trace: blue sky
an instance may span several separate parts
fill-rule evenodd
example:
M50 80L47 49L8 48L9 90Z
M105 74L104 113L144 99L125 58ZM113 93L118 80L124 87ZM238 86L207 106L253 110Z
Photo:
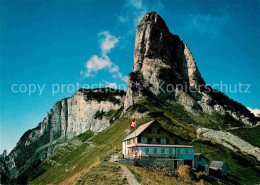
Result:
M101 0L89 1L12 1L2 0L0 14L0 40L1 71L0 92L0 153L5 149L11 150L25 131L36 126L46 115L55 102L74 93L72 85L77 83L90 85L99 82L104 85L125 84L128 74L132 71L135 34L136 27L141 17L150 10L155 10L164 18L171 32L180 36L191 50L203 77L208 84L217 84L221 83L234 85L240 82L244 84L251 84L250 93L225 93L230 97L248 107L254 108L260 108L260 72L260 41L259 37L260 29L260 4L258 0L244 1L226 1L186 0L182 1L166 0L153 0L149 1L135 0L117 0L107 1ZM44 88L41 94L39 90L31 94L12 91L12 84L25 84L27 88L32 83ZM54 84L61 90L53 95L52 90ZM65 85L62 92L61 84L70 85L68 90ZM19 90L16 85L14 91Z

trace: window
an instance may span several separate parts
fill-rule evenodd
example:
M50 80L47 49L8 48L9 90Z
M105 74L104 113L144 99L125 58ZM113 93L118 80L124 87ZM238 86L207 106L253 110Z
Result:
M175 144L179 144L179 139L175 139Z
M148 154L149 152L149 148L145 148L145 153Z
M143 137L141 139L141 143L147 143L147 138Z
M156 138L152 138L152 142L156 142Z
M161 148L161 153L164 154L165 154L165 148Z
M169 148L169 154L172 154L173 153L173 149L171 148Z
M151 129L151 133L153 134L157 134L157 129Z
M190 150L189 149L185 149L185 153L188 154L190 154Z
M161 144L166 144L166 139L165 138L161 138Z
M153 153L156 154L157 154L157 148L153 148Z
M177 154L181 154L181 149L179 147L177 150Z

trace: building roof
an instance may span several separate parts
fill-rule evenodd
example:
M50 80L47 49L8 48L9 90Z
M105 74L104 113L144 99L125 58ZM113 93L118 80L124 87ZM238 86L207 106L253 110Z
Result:
M221 168L224 166L225 162L223 161L212 161L212 164L211 162L210 167Z
M136 130L137 131L135 131L129 135L124 138L123 141L125 141L138 136L149 126L156 120L152 120L154 121L151 121L138 127Z
M204 157L203 153L194 153L194 159L195 157L199 157L199 156L204 158L205 159L209 161L209 160L205 155Z
M160 147L175 148L193 148L193 146L183 145L175 145L159 144L151 144L137 143L136 146L134 142L133 144L128 145L128 147L136 147L134 146L141 147Z

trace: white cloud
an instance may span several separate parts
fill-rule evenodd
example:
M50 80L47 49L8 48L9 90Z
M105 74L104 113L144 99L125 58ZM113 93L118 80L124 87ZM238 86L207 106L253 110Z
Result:
M112 35L107 31L105 31L98 34L100 38L100 55L92 55L90 59L85 63L86 70L79 73L87 77L93 77L98 71L103 70L107 70L111 73L113 78L117 78L127 83L128 79L128 76L123 75L120 71L118 66L112 63L108 55L111 49L115 48L120 38ZM163 11L164 7L160 0L128 0L125 5L125 7L123 10L123 14L118 17L120 23L127 25L130 34L135 33L136 27L144 15L146 13L153 10L158 11ZM127 37L125 37L125 42L128 43ZM121 46L122 48L122 43Z
M103 37L101 39L100 47L101 51L101 56L96 55L92 55L90 59L85 63L86 70L85 72L81 71L80 74L83 75L88 78L88 77L92 77L100 70L106 69L111 73L113 78L118 78L124 81L125 82L127 82L128 77L123 75L119 70L119 67L111 62L111 61L107 54L111 51L110 50L114 48L119 41L119 38L110 34L108 31L98 33L99 37Z
M119 19L121 23L127 23L129 27L129 33L135 33L136 28L142 18L147 12L152 11L159 11L163 12L164 10L164 6L161 1L162 0L130 0L126 1L125 7L123 10L123 15L119 16Z
M117 72L119 71L119 67L117 65L113 65L113 67L110 67L109 71L112 73Z
M249 107L247 107L248 110L255 115L255 116L260 117L260 109L255 108L257 109L253 109Z
M98 71L105 68L111 68L112 64L108 56L104 55L105 56L98 57L97 55L93 55L86 63L85 66L87 68L87 72L85 74L86 78L87 77L93 76L93 72L97 72Z
M114 73L113 78L118 78L127 83L128 79L128 76L124 76L121 72L119 72L115 74Z
M128 4L131 6L132 6L137 9L139 9L143 8L144 3L143 2L142 0L129 0Z
M120 22L123 23L127 22L128 21L128 17L120 16L118 17Z
M102 54L105 55L110 52L111 49L114 48L116 43L118 43L119 40L120 39L114 36L110 35L108 31L105 31L100 33L99 32L99 36L102 36L100 47L102 51Z
M216 15L206 14L208 15L200 14L191 14L188 21L187 22L187 26L190 30L194 30L194 29L204 34L205 33L207 33L211 35L213 39L217 37L220 33L221 30L224 26L227 21L229 16L227 11L222 10L220 15Z
M106 84L106 87L108 87L112 88L117 89L117 84L114 82L103 81L105 80L102 81Z

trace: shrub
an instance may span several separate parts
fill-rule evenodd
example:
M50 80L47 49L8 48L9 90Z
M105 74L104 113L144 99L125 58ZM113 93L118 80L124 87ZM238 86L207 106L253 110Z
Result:
M157 112L151 112L147 115L154 118L160 117L164 117L164 112L159 111Z
M86 100L95 100L99 102L104 101L109 101L115 104L120 104L120 100L115 97L116 96L121 96L121 97L125 95L125 91L121 90L111 89L113 88L100 88L98 89L79 89L78 91L83 93Z
M101 120L106 113L105 111L101 110L102 111L98 110L94 115L94 119L98 119Z
M183 165L179 167L178 172L179 176L185 180L186 181L191 181L196 179L196 175L195 174L192 170L190 166L186 165Z
M204 172L200 172L197 174L197 178L201 181L199 182L203 181L204 183L204 180L207 182L214 184L217 184L217 182L216 178Z

